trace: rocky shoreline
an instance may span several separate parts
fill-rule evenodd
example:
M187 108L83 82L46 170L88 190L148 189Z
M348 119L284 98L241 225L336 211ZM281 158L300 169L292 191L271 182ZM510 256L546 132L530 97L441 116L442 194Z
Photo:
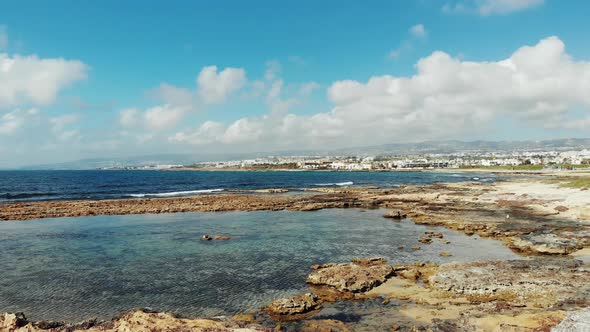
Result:
M265 331L274 330L343 331L354 330L354 326L338 320L312 319L324 306L335 301L378 299L384 303L399 301L397 322L383 328L395 331L549 331L552 327L557 331L569 331L571 326L584 327L590 304L590 267L588 263L590 243L590 193L582 189L565 189L554 183L547 183L541 178L527 178L488 183L478 182L405 186L397 189L357 188L322 188L300 194L269 191L261 193L229 193L177 198L1 203L0 220L24 220L52 217L185 212L278 210L309 211L330 208L385 208L392 211L384 216L395 222L412 222L424 225L442 226L471 235L475 234L500 240L523 256L522 260L435 264L418 262L392 266L380 258L361 258L348 262L329 262L313 266L308 278L309 292L291 298L275 300L258 313L227 318L203 319L179 318L171 314L138 310L126 313L108 322L91 321L73 325L57 322L28 322L23 314L6 314L0 317L0 331ZM426 232L418 244L425 247L434 241L445 241L440 233Z

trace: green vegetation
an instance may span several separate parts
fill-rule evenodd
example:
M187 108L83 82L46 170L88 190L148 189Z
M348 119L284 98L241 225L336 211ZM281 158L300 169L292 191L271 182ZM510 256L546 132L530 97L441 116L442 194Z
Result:
M537 165L523 164L524 165L510 166L465 166L459 169L480 169L513 170L542 170L546 165ZM556 164L554 165L547 165L551 167L556 167L568 169L590 168L590 164Z
M561 187L574 188L590 188L590 177L584 177L580 176L576 177L573 177L569 176L571 177L557 177L546 180L547 182L552 183L559 183Z
M545 167L542 165L518 165L516 166L464 166L459 168L462 169L487 169L506 170L541 170Z

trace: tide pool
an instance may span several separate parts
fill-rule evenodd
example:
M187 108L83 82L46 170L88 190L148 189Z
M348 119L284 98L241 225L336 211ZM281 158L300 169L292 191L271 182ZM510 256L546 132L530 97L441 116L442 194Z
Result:
M384 210L332 209L312 212L232 212L80 217L0 223L0 312L24 311L31 320L43 319L75 321L95 317L107 319L123 311L139 307L149 307L159 311L169 311L188 316L204 316L227 315L255 310L278 298L306 291L305 279L312 264L349 261L354 257L382 256L393 264L420 261L442 262L493 259L513 259L518 257L498 241L473 237L441 228L416 225L409 220L398 222L383 218ZM451 244L445 244L437 239L430 246L417 242L425 231L440 231ZM230 241L201 241L202 234L233 236ZM451 252L453 257L439 257L441 251ZM414 251L410 247L420 245L422 250Z

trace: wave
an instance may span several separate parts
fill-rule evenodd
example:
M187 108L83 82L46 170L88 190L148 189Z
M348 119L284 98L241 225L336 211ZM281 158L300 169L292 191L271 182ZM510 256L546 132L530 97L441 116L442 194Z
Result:
M355 184L351 181L346 181L348 182L344 182L328 183L323 183L313 184L316 186L349 186Z
M202 194L225 191L223 190L225 189L207 189L203 190L182 191L176 192L157 193L139 194L130 194L126 196L128 196L137 198L152 197L166 197L185 196L195 194Z

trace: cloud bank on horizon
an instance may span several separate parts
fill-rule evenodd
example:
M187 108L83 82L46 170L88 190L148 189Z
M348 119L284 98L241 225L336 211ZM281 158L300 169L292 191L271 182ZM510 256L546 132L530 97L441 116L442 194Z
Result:
M509 58L496 61L462 61L442 51L437 51L417 62L415 76L399 77L389 75L373 76L366 82L351 80L336 81L328 88L327 95L334 106L330 111L306 116L301 116L286 112L271 112L260 117L244 117L228 125L208 120L196 129L176 133L168 139L172 142L195 144L266 144L271 141L274 147L309 146L328 144L335 146L369 144L373 142L397 141L407 137L422 139L438 139L479 130L499 116L514 117L524 119L546 128L584 128L590 119L567 120L568 113L575 105L590 109L590 62L572 60L566 52L564 43L557 37L548 37L531 46L524 46L516 50ZM278 98L279 92L270 91L268 97ZM282 81L269 82L275 84Z
M138 151L164 152L169 151L264 151L355 146L385 143L472 137L494 130L508 119L545 131L566 130L584 135L590 127L590 61L580 60L568 53L564 41L557 36L548 36L513 49L511 53L497 59L469 60L444 50L435 50L415 61L413 71L403 75L384 72L362 80L343 76L330 82L321 82L312 75L306 80L288 82L283 71L284 62L268 60L262 74L250 75L248 68L207 64L183 79L195 82L187 87L164 82L144 92L148 100L119 107L113 114L100 118L104 123L98 135L91 130L97 119L87 112L71 109L49 112L45 109L62 109L66 92L78 85L92 85L93 65L82 60L11 53L5 49L12 43L5 25L0 25L0 155L4 165L14 165L43 160L25 156L38 154L42 157L60 150L62 160L68 159L69 151L76 150L76 155L105 155ZM473 0L447 2L439 9L442 15L504 15L544 5L543 0ZM416 23L405 28L405 42L385 56L389 62L398 60L402 54L434 38L426 23ZM303 110L314 100L320 100L317 111ZM230 116L220 117L225 107L239 110ZM255 110L240 111L240 105L252 105ZM292 64L305 67L305 59L299 58Z

